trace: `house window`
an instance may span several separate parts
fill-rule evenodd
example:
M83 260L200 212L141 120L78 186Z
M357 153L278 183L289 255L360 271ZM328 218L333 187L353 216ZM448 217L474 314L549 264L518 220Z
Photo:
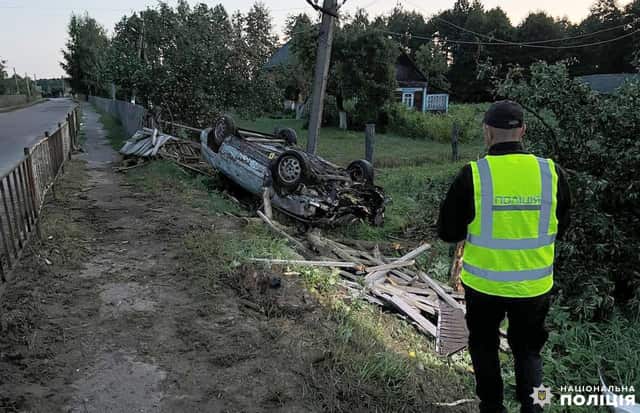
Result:
M414 93L408 93L404 92L402 96L402 103L408 107L411 108L415 107L414 106Z

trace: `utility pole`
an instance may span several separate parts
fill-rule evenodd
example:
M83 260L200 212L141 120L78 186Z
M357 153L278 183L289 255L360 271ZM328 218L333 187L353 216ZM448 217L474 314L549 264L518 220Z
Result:
M14 77L16 85L16 94L19 95L20 93L18 78L17 73L15 67L13 69L14 73Z
M29 81L27 73L25 71L25 80L27 92L28 99L32 98L31 97L31 94Z
M309 132L307 146L307 152L315 155L317 148L319 131L321 126L324 100L330 63L333 36L334 34L334 17L337 13L337 0L324 0L322 9L325 10L322 17L315 70L310 115Z
M61 97L64 97L65 95L65 85L64 78L65 77L61 76L61 82L62 88Z

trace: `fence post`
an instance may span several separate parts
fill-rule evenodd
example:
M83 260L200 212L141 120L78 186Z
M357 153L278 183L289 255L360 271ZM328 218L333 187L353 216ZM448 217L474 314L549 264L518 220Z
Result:
M450 161L455 162L459 160L459 148L458 150L459 135L460 129L457 121L454 121L452 127L451 141L452 153L452 157Z
M373 165L374 161L375 132L375 123L367 123L365 127L365 159Z
M24 152L26 159L28 188L31 194L31 200L35 223L37 233L39 238L42 238L40 222L39 215L39 208L37 204L37 199L39 199L39 195L37 196L36 190L36 186L33 171L33 164L31 152L29 148L25 147Z

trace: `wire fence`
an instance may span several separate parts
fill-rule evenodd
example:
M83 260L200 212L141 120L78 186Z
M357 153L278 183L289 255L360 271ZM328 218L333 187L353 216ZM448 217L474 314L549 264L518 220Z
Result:
M50 135L46 132L44 138L30 148L24 148L24 156L13 169L0 178L0 279L5 282L9 273L15 266L34 232L40 235L40 214L47 192L51 188L62 169L65 162L70 159L72 151L79 146L78 138L80 123L80 114L79 107L75 107L67 116L64 123L60 123L58 129Z
M139 105L119 100L108 99L94 96L89 96L89 102L102 111L107 113L120 120L127 137L127 138L131 137L134 133L143 128L147 112L145 108Z

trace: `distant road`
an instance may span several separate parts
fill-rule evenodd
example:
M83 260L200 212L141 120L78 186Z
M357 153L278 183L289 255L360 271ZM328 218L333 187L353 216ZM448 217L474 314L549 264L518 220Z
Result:
M62 98L51 100L22 109L5 113L0 113L0 177L9 171L24 156L24 147L29 147L43 137L45 131L52 132L57 128L57 124L65 121L65 117L75 103L70 99Z

